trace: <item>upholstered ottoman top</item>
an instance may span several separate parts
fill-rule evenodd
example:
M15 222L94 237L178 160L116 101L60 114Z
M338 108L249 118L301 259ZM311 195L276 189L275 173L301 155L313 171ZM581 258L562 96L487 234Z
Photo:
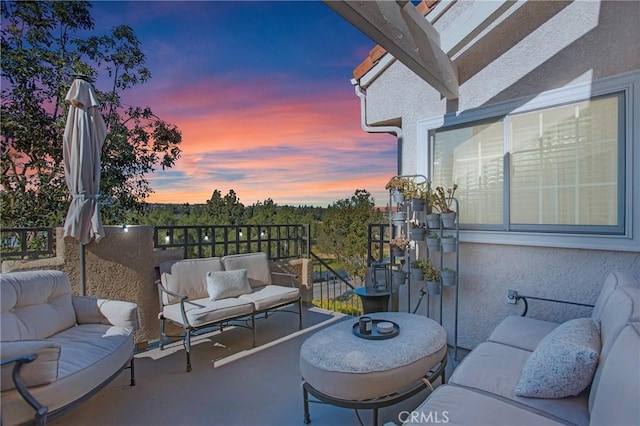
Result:
M320 392L333 397L350 400L364 400L383 396L399 391L421 379L437 364L443 359L446 353L446 333L438 323L421 315L393 312L368 313L370 318L396 322L400 327L400 334L392 338L383 340L371 340L360 338L353 334L352 327L358 318L346 320L318 332L311 336L303 343L300 353L300 367L302 376L307 383Z

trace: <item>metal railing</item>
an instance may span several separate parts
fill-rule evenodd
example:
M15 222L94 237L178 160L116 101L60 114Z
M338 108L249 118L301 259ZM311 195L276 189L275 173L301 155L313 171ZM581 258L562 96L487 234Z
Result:
M306 224L295 224L291 225L227 225L205 226L154 226L154 248L163 250L181 248L185 258L199 258L231 255L255 252L266 252L270 260L280 260L293 258L310 257L310 226Z
M336 311L357 316L363 314L361 299L353 292L354 287L348 274L344 271L336 271L321 258L311 252L311 258L313 261L313 304L327 310Z
M55 228L49 227L2 227L0 230L0 239L2 259L5 260L30 259L36 259L42 257L51 257L55 256Z

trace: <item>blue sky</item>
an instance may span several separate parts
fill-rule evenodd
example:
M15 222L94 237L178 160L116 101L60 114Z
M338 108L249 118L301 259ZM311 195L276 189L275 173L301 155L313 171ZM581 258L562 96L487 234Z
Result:
M373 194L378 206L386 203L385 182L396 172L396 143L393 135L367 134L360 127L360 103L350 82L353 70L376 44L319 1L283 1L279 2L217 1L184 2L166 1L136 1L132 2L94 2L92 12L96 24L95 33L102 34L119 24L130 25L141 42L152 77L150 82L125 94L124 101L133 105L148 105L163 119L177 125L183 132L182 157L172 169L155 173L148 177L155 192L149 202L204 203L216 188L224 193L233 188L246 205L271 198L278 204L301 204L325 206L340 199L350 197L356 189L366 189Z

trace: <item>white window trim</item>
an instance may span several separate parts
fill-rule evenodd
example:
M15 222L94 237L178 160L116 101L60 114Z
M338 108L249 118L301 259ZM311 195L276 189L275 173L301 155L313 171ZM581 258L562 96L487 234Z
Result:
M593 97L621 91L625 92L625 138L626 142L625 163L626 168L625 185L626 194L625 213L625 235L568 234L532 232L460 230L460 242L585 249L640 252L640 71L634 71L606 78L589 83L583 83L543 92L530 99L521 98L417 121L417 142L416 151L418 159L426 159L426 161L417 161L416 173L431 177L433 155L429 141L429 132L444 126L450 126L474 122L507 114L514 114L567 103L584 101Z

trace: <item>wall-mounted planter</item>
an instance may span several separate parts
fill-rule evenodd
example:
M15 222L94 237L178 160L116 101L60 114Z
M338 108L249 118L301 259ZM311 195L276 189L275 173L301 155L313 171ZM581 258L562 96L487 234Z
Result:
M411 277L412 281L423 281L424 279L424 274L421 268L412 268L410 269Z
M440 250L440 239L436 236L429 236L426 238L428 250L430 253L435 252L439 252Z
M403 226L405 222L406 214L406 213L402 211L398 211L391 214L391 219L396 226Z
M446 286L451 286L455 285L455 278L456 272L451 270L445 269L440 272L440 273L442 281L442 284Z
M397 257L404 257L405 255L405 250L395 247L392 247L391 249L394 256Z
M445 213L441 214L441 218L443 226L443 227L447 228L451 228L455 227L456 215L457 217L456 212L451 212L449 213Z
M418 212L423 210L425 205L424 199L420 198L415 198L411 200L412 206L412 210Z
M438 295L441 293L440 284L440 282L436 281L427 281L426 286L427 284L427 288L428 294L433 296Z
M392 198L395 203L404 203L406 198L405 199L405 195L398 190L397 189L393 189L395 190L392 190Z
M411 240L418 241L423 241L425 238L426 230L423 228L412 228L411 231L410 236Z
M432 213L427 215L427 222L428 228L433 229L440 229L440 214L436 213Z
M441 239L442 251L445 252L455 252L456 250L456 238L452 236L443 236Z

